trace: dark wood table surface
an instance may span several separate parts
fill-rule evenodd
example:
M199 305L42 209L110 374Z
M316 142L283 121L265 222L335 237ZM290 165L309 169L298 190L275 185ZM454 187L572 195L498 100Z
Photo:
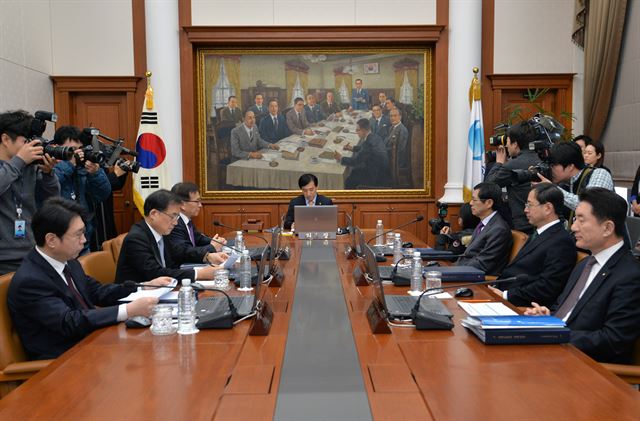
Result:
M153 336L148 329L132 330L121 324L96 331L49 366L0 401L0 420L50 419L109 419L226 420L271 419L274 413L297 275L300 245L296 239L284 239L291 248L291 260L281 262L286 278L281 287L263 288L264 298L274 310L273 324L269 336L248 336L251 322L245 321L228 330L203 330L196 335ZM347 260L342 252L347 239L343 237L334 242L342 286L372 414L376 420L559 419L640 419L640 394L570 345L485 345L459 324L465 314L453 299L443 301L454 314L455 326L452 331L423 331L393 327L392 334L372 335L365 315L372 298L371 286L356 287L352 279L352 271L358 260ZM482 287L474 287L476 298L495 298ZM388 293L404 293L407 289L388 286Z

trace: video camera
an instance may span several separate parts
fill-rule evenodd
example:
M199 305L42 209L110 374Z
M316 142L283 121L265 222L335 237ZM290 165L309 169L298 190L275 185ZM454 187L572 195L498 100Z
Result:
M500 124L494 127L494 134L489 139L489 146L499 147L501 146L506 148L507 144L507 133L509 128L509 124ZM492 162L496 161L496 151L493 150L485 152L485 162Z
M436 205L438 208L438 217L429 220L428 222L431 229L432 234L438 235L444 226L450 226L450 222L445 220L448 214L448 203L442 203L438 201Z
M108 168L116 165L124 171L137 173L140 168L140 163L136 161L130 161L120 156L124 154L137 157L138 153L125 147L123 138L113 139L103 133L98 129L93 127L82 129L80 139L84 145L82 149L85 153L85 159L98 164L105 168ZM106 140L111 143L100 142L99 138Z
M528 120L536 134L536 140L529 142L529 149L536 152L541 161L528 169L522 170L513 170L514 178L518 183L522 183L536 181L540 181L538 173L548 179L552 179L552 175L551 166L549 162L549 156L551 147L560 140L565 128L557 120L550 116L538 113Z
M69 160L74 154L74 147L56 146L52 140L48 140L42 136L46 128L46 122L57 122L57 114L51 112L39 110L35 112L34 118L31 122L29 137L29 141L38 140L43 147L44 153L58 160ZM42 161L40 160L35 161L36 164Z

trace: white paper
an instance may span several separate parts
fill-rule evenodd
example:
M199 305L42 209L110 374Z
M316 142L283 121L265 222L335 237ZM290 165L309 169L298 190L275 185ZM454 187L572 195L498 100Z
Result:
M232 252L224 262L222 267L227 270L230 270L233 266L240 256L240 254L235 252Z
M458 305L470 316L474 317L485 316L506 316L517 315L517 313L502 303L501 302L471 303L462 301L458 301Z
M132 293L126 297L120 299L119 301L124 302L130 302L135 300L139 298L148 297L155 297L161 299L165 299L165 295L169 296L174 288L176 287L178 282L177 279L173 279L171 283L166 287L160 288L140 289L136 292Z

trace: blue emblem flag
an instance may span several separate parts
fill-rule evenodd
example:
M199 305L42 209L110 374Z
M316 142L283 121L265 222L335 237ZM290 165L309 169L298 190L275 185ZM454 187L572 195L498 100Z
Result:
M474 73L469 92L470 110L471 108L468 136L468 141L466 153L463 183L463 197L465 202L469 202L472 197L473 186L481 182L484 177L484 141L481 98L481 90L480 83L477 76L478 68L474 67Z

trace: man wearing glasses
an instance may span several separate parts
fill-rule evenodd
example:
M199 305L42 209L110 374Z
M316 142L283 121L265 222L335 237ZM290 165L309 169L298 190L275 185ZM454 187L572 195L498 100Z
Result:
M202 207L201 198L198 186L190 182L181 182L172 187L171 192L177 196L182 200L180 215L176 225L167 238L173 255L182 263L201 263L220 264L227 258L226 254L220 252L223 245L226 244L226 240L216 234L213 239L198 231L192 220L198 216Z
M116 284L129 280L140 282L151 280L159 276L169 276L179 280L187 278L192 280L203 279L212 279L219 266L209 266L192 269L180 269L179 256L174 256L168 242L168 236L177 224L180 217L182 201L179 197L169 191L161 189L148 196L144 204L144 219L133 225L124 240L117 264L116 277Z

